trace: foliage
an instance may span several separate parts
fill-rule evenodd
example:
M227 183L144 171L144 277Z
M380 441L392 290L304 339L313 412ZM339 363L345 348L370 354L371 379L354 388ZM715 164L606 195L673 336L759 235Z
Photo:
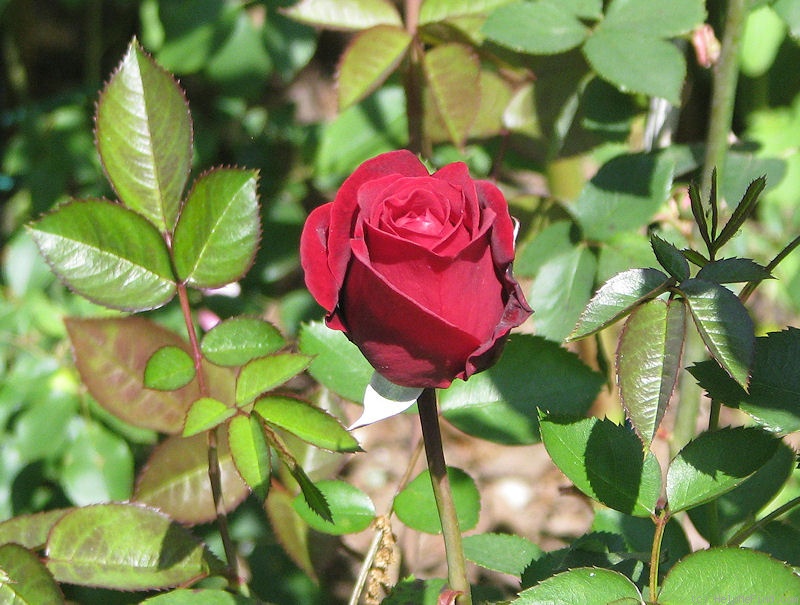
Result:
M751 3L739 24L724 21L729 3L640 0L427 0L403 4L385 0L213 1L100 3L81 0L49 2L40 18L63 35L48 42L32 34L31 0L0 3L6 69L0 164L3 230L0 360L0 591L4 600L39 603L339 603L324 557L349 534L372 533L372 546L357 553L366 576L347 590L370 601L436 603L445 581L389 577L398 555L392 527L436 534L442 530L427 472L414 473L411 437L385 511L372 490L349 473L349 461L370 458L346 426L373 375L369 364L342 334L328 330L300 280L298 242L304 218L362 161L384 151L409 146L432 167L463 160L475 176L498 181L520 223L515 267L536 313L531 328L512 335L497 366L439 392L442 419L473 442L517 446L541 442L555 467L593 503L594 526L545 553L535 537L479 528L484 484L473 468L448 468L467 559L517 583L481 581L474 598L524 604L737 602L799 599L797 433L800 429L797 313L800 309L798 238L800 85L794 77L800 54L800 15L793 0ZM742 29L734 119L725 130L738 136L712 176L704 117L712 108L709 69L725 28ZM711 403L700 431L693 378ZM688 523L708 541L709 549L689 547Z

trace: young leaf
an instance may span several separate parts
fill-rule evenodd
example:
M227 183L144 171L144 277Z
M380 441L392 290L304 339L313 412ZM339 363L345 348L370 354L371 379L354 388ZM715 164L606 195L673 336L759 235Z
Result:
M466 559L484 568L519 577L532 560L542 555L542 550L528 539L522 536L507 534L483 533L463 537L464 554Z
M595 333L614 323L632 311L636 306L665 292L670 285L671 279L666 274L654 269L631 269L609 279L595 294L580 317L576 326L568 337L568 341L578 340Z
M256 496L262 501L266 499L270 486L271 464L271 457L270 450L260 423L256 417L251 416L237 415L228 425L229 447L236 467L242 477Z
M727 283L758 282L772 277L766 268L750 259L740 258L725 258L712 261L704 265L696 275L697 279L701 279L710 282L720 284Z
M132 504L104 504L76 509L66 515L54 526L48 539L46 551L48 569L58 581L87 586L98 586L125 591L163 589L195 581L211 574L222 573L223 567L210 551L185 529L162 512Z
M520 593L519 598L513 601L511 605L586 605L600 603L627 605L637 605L642 603L642 596L635 584L621 573L607 569L582 567L557 574Z
M730 218L714 242L714 251L718 251L721 247L735 235L754 210L760 195L766 186L766 176L764 175L751 182L741 200L733 212Z
M394 510L400 520L409 527L418 531L433 534L442 533L441 524L438 514L429 472L425 470L418 475L394 498ZM472 478L460 469L448 466L447 471L453 494L459 526L462 532L470 530L478 524L480 510L480 494Z
M217 518L209 483L208 470L208 446L206 434L189 437L169 437L155 448L137 480L133 500L159 509L179 523L192 524L205 523ZM226 512L232 511L250 492L236 470L229 450L226 432L219 431L218 457L221 473L222 490Z
M755 344L754 327L752 320L742 303L731 291L720 285L694 278L681 283L680 289L687 301L695 324L702 339L714 358L743 388L747 388Z
M268 396L257 399L253 410L268 423L292 433L301 439L318 447L332 451L349 452L362 450L355 438L350 435L337 419L323 410L303 401L289 397L275 396Z
M254 359L246 364L240 371L236 386L236 405L243 405L252 401L258 396L283 384L307 368L311 360L309 356L289 353L282 353Z
M616 510L635 516L649 516L654 514L661 487L661 471L658 461L650 451L642 452L642 443L632 430L606 419L586 418L578 420L546 416L540 420L542 440L552 460L575 485L579 489L590 497Z
M650 236L650 242L654 253L657 259L663 268L680 282L688 279L690 275L690 271L687 259L681 251L670 243L654 234Z
M398 12L394 5L387 0L303 0L281 12L300 22L318 27L348 31L365 29L379 25L389 25L402 27L402 21Z
M294 498L293 505L294 509L309 526L317 531L332 535L341 535L358 533L368 528L375 518L375 507L368 495L349 483L342 481L320 481L316 485L330 506L332 521L323 520L311 509L303 498L299 496Z
M398 66L404 57L412 39L410 34L400 27L384 25L372 27L359 33L348 45L340 60L338 82L339 111L359 102L380 86Z
M686 329L685 306L681 301L670 301L652 300L637 307L630 315L621 334L617 354L617 369L620 397L633 426L646 445L651 443L665 413L677 381Z
M99 304L112 308L131 311L143 311L163 306L175 295L175 281L166 244L157 230L140 215L120 205L104 200L82 200L62 205L29 226L29 231L45 259L59 278L79 294Z
M317 515L323 522L333 523L333 516L328 502L325 496L321 491L305 472L304 469L296 463L287 467L294 478L300 487L303 498L310 511ZM273 444L275 440L270 440ZM279 453L282 450L278 449Z
M681 251L685 258L692 263L699 267L703 267L710 262L707 258L700 253L692 249L686 248Z
M247 271L255 257L260 237L260 223L257 190L257 172L235 169L216 169L201 175L195 183L182 209L175 231L173 245L175 268L179 278L195 288L215 288L240 279Z
M194 361L185 349L177 346L167 345L157 350L146 363L144 374L144 384L146 388L165 391L181 389L194 379L195 375Z
M710 235L710 231L705 210L703 206L701 195L699 189L695 183L691 183L688 189L688 193L690 200L692 213L702 238L706 244L707 250L712 250L712 243Z
M53 605L59 605L65 603L64 596L55 580L36 554L17 544L7 543L0 546L0 602L19 605L38 603Z
M162 232L172 232L179 211L182 193L191 167L192 153L192 125L187 102L177 82L148 56L134 39L117 70L111 77L98 102L96 121L96 142L104 167L115 190L123 203L144 216Z
M431 90L435 106L446 127L451 140L455 146L461 146L465 141L472 125L475 121L480 104L480 62L470 47L455 42L438 46L426 52L423 63L427 83Z
M182 436L189 437L202 433L218 426L236 414L236 408L231 407L220 401L209 397L202 397L194 402L188 410Z
M248 317L233 317L219 323L203 336L200 345L203 355L212 363L222 366L239 366L244 365L254 359L272 354L285 346L286 342L278 329L270 323L260 319Z
M516 51L531 54L555 54L564 52L579 45L587 38L589 31L576 15L564 7L563 3L551 0L547 0L534 3L518 1L502 6L490 14L482 28L482 33L494 42Z
M684 447L670 464L668 471L666 492L670 511L674 513L708 502L733 489L764 465L775 453L779 440L763 430L756 428L735 427L703 433Z
M743 602L764 596L778 603L782 601L789 603L800 595L800 577L794 573L791 567L760 552L739 548L714 548L706 550L699 550L685 557L672 568L663 581L657 602L662 605L684 605L688 602L687 595L691 595L691 600L702 603L726 602L730 603Z

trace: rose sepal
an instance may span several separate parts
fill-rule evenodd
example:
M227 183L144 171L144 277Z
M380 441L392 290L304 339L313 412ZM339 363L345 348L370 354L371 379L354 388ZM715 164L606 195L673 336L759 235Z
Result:
M391 382L375 371L365 391L363 402L364 410L361 416L349 426L348 430L359 428L399 414L411 407L422 393L422 388L400 386Z

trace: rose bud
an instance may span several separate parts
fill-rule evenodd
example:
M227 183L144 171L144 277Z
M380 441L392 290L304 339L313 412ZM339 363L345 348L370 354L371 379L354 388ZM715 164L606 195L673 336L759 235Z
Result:
M512 274L515 229L503 193L491 182L471 179L464 163L451 163L431 175L413 153L404 150L385 153L363 163L344 181L334 200L315 209L307 219L301 237L300 254L307 287L319 304L327 310L326 325L344 332L379 373L398 386L447 388L455 378L463 379L492 365L500 354L509 331L523 322L532 312Z

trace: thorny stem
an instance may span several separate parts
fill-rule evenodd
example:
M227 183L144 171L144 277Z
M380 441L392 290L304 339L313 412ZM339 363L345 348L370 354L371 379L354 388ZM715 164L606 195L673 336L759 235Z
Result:
M665 529L670 517L669 513L665 510L661 510L655 520L656 523L650 562L649 584L650 596L651 601L654 603L657 595L659 567L662 543Z
M457 599L458 605L471 605L472 601L469 582L467 576L460 529L445 462L438 416L435 389L425 388L418 400L419 416L424 440L426 456L434 495L442 527L448 570L448 580L450 588L460 593Z
M228 581L233 589L240 590L243 583L239 577L238 564L236 549L230 534L223 498L221 471L219 462L217 428L207 431L208 459L208 473L217 523L228 565ZM184 283L178 283L177 291L180 304L187 330L198 383L200 397L209 397L209 392L202 366L202 354L194 327L187 289Z

